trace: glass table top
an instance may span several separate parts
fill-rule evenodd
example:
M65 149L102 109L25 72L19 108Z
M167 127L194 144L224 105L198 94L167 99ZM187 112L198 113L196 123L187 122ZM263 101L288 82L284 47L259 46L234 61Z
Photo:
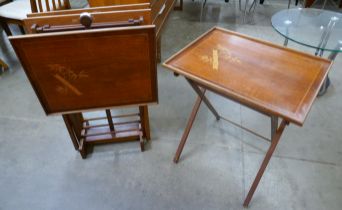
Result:
M296 8L294 9L282 10L273 15L271 20L273 28L286 38L293 41L306 46L327 51L342 52L342 13L335 12L324 10L308 8L305 9L301 8Z

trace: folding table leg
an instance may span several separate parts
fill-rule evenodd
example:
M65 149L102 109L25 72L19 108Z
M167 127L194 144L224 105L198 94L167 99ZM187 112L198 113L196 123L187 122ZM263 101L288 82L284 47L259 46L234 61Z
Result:
M70 121L69 117L70 116L65 114L63 115L62 115L66 126L69 133L71 139L74 146L75 150L78 150L79 148L79 144L76 136L73 129L72 124Z
M178 162L183 149L186 142L187 138L189 134L194 121L197 114L200 106L205 94L206 90L205 88L197 98L195 104L193 107L190 117L188 121L182 137L174 158L174 163L176 163Z
M203 97L203 101L207 106L209 109L213 114L218 121L220 118L220 117L218 113L214 108L208 99L204 96ZM192 81L190 79L186 79L194 90L198 95L199 96L201 96L202 92L202 90Z
M248 193L243 205L244 207L248 207L249 204L257 187L266 168L278 143L286 125L289 123L283 119L280 125L275 133L272 138L271 144L268 150L262 163L254 181Z
M271 116L271 139L272 141L273 137L275 134L277 130L278 126L278 117L274 116Z
M83 159L85 159L87 155L87 152L86 143L84 140L84 139L81 134L83 127L83 123L84 121L82 113L74 113L72 114L67 114L63 115L63 118L67 128L73 144L75 148L75 149L79 151Z
M147 139L145 140L150 140L151 138L150 134L149 117L148 110L148 106L139 106L139 111L141 123L142 128L143 132L143 137Z

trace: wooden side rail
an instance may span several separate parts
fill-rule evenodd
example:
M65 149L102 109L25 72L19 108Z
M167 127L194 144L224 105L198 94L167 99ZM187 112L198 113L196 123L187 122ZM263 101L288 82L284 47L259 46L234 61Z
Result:
M135 26L139 25L144 22L143 21L143 17L138 18L140 19L129 19L126 21L119 21L103 23L92 23L91 19L82 22L82 19L80 20L81 24L67 25L56 25L58 26L48 25L38 26L37 24L33 24L31 27L32 32L35 33L46 33L57 32L72 31L77 30L94 29L107 28L116 27Z

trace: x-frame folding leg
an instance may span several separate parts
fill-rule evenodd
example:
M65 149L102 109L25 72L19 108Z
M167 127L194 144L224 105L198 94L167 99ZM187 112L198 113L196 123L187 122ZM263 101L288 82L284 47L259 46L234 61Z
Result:
M187 80L191 86L198 95L197 99L194 106L193 107L190 117L188 120L186 127L183 134L179 145L173 160L175 164L176 163L178 162L183 149L189 134L192 126L197 114L202 101L206 104L210 111L213 113L217 120L221 118L210 102L205 96L206 89L201 90L201 88L199 88L197 84L189 79L187 79Z
M220 117L218 113L214 108L208 99L203 95L203 101L216 118L218 121L220 118ZM200 88L195 83L189 79L186 79L194 90L198 95L199 96L201 96L202 92Z
M284 119L278 127L278 117L274 116L271 116L271 144L266 154L257 174L243 204L244 207L248 207L248 206L259 183L276 147L280 140L282 134L286 126L290 123ZM189 79L187 80L191 86L198 95L197 99L191 113L186 126L179 145L173 160L176 164L178 162L183 149L197 114L202 101L208 106L209 110L213 113L217 120L221 119L217 111L213 107L210 102L205 96L206 88L201 89L196 83Z
M288 123L287 121L283 120L282 121L280 125L272 137L271 145L270 146L260 167L258 172L248 193L245 200L243 205L244 207L248 207L249 204L258 185L268 164L277 145L284 130L284 129Z
M194 121L197 114L202 101L203 100L206 89L204 89L201 94L197 98L194 106L193 107L190 117L188 121L185 129L183 134L179 145L175 155L174 158L174 163L178 163L179 159L189 134Z

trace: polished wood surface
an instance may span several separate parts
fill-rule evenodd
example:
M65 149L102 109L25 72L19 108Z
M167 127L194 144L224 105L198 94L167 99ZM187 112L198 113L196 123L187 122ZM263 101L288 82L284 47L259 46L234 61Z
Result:
M80 25L80 13L87 12L93 16L93 22L90 28L101 26L113 26L132 19L142 21L141 25L151 28L156 26L153 36L158 38L154 40L150 31L143 41L143 31L127 38L124 31L138 29L134 27L120 27L115 29L123 32L118 39L102 41L97 39L95 46L82 48L88 54L101 56L96 61L82 62L79 58L90 57L86 55L75 54L70 51L65 57L76 57L73 67L77 66L87 68L88 65L97 70L96 75L86 74L89 77L100 79L103 84L104 79L112 81L112 87L108 87L105 81L102 88L93 81L87 81L87 90L81 91L85 85L86 81L81 81L84 85L73 83L61 77L55 77L60 83L79 98L84 92L92 89L93 93L97 92L99 99L82 99L83 107L76 108L74 102L69 99L67 106L63 100L60 104L48 97L46 91L54 91L41 86L47 85L36 81L33 86L46 112L63 113L63 118L74 146L84 159L87 155L88 151L93 144L138 140L142 151L144 150L144 143L151 138L149 123L148 108L146 104L157 102L157 92L156 77L156 57L160 58L160 36L161 30L175 0L162 0L136 4L123 4L111 6L87 8L72 10L63 10L29 14L25 22L28 33L46 33L46 40L57 34L51 32L80 29L84 31L74 31L74 38L84 42L82 35L86 29ZM116 122L111 115L110 110L106 109L107 124L93 124L94 119L83 119L84 112L88 110L108 108L113 106L113 99L117 101L114 106L139 105L139 119L128 122ZM39 78L43 82L44 72L42 68L37 75L31 76L33 80ZM147 56L155 60L150 62L151 72L146 72ZM90 48L103 46L101 54ZM121 68L126 65L125 71L110 71L117 67ZM70 39L70 44L65 42L65 46L77 49ZM53 52L51 44L44 47L48 52ZM51 75L45 75L48 77L46 83L51 79ZM42 48L45 43L36 44ZM131 50L136 50L136 55L132 54ZM76 78L80 74L81 70L76 73ZM103 102L112 104L104 106ZM52 102L44 106L47 101ZM124 89L113 90L120 87ZM52 42L57 41L53 37ZM107 59L103 63L101 59ZM64 59L60 57L55 60ZM60 105L64 106L62 111ZM62 34L71 34L67 32ZM131 90L136 88L140 90ZM116 50L120 52L112 52Z
M164 23L169 15L170 12L174 6L176 0L90 0L89 2L90 6L95 8L97 7L108 6L112 6L114 5L119 6L123 6L131 4L144 4L144 5L148 3L151 10L150 16L152 23L156 25L156 33L157 37L159 37L161 33L162 25L163 27Z
M44 109L46 114L65 113L119 106L155 103L158 101L157 92L155 30L154 26L129 27L108 29L98 29L83 31L40 34L10 37L11 42L36 93Z
M95 12L90 14L93 16L93 23L102 23L120 21L127 21L130 19L138 19L142 18L143 20L142 25L151 25L150 9L142 9L140 10L126 10L122 11L100 12ZM35 24L39 26L50 25L56 26L71 25L80 24L80 14L71 14L69 15L64 15L48 16L36 17L28 18L24 20L25 28L28 33L32 33L32 26Z
M95 7L112 6L114 5L119 6L126 6L131 4L140 5L138 4L150 5L148 6L151 10L149 14L150 14L151 23L155 25L156 25L156 35L158 43L157 44L157 62L159 63L161 59L161 49L160 40L161 32L163 28L163 26L171 11L175 4L176 0L89 0L89 5L92 7L97 8Z
M150 4L148 3L143 3L141 4L134 4L122 5L108 6L98 7L88 8L78 9L64 10L52 11L48 12L36 13L27 14L27 17L37 17L46 16L65 15L76 14L80 14L84 12L92 13L107 12L116 11L129 10L148 9L149 9Z
M321 86L331 66L331 61L286 48L220 28L213 28L205 34L166 61L164 65L177 73L182 75L211 90L238 102L268 115L275 115L283 118L298 125L302 125Z
M134 4L146 3L150 3L156 1L150 0L88 0L90 8L91 7L107 6L116 5Z

